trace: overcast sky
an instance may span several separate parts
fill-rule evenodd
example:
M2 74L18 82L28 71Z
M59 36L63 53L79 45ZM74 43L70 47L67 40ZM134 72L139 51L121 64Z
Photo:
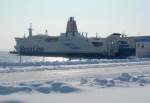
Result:
M64 32L65 32L66 28L66 23L68 19L70 16L74 16L76 21L77 21L79 31L88 32L89 37L90 36L95 36L96 32L99 33L100 36L104 37L114 32L123 32L130 36L142 35L146 35L150 34L150 0L0 0L0 50L11 50L15 49L13 48L15 44L14 37L23 37L25 33L26 37L28 34L27 30L29 26L29 22L33 24L34 32L34 34L39 33L44 33L45 29L48 29L49 35L59 35L59 33Z

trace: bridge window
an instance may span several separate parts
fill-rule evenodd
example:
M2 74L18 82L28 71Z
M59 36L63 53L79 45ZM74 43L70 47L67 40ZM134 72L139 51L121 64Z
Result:
M96 47L103 46L103 42L92 42L92 44Z
M143 45L142 43L141 48L144 48L144 44Z
M54 42L58 41L58 37L48 37L50 38L46 38L45 41L48 42Z

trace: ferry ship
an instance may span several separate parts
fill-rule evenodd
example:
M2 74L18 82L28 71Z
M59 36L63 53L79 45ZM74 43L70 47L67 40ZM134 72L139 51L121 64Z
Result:
M46 30L44 34L42 34L32 35L32 27L31 27L28 29L29 33L29 37L15 38L16 43L15 47L15 51L10 53L15 53L20 55L37 56L46 56L65 57L74 58L78 57L83 58L107 58L116 57L114 58L121 57L126 57L130 56L135 55L135 40L126 36L126 35L118 33L114 33L105 38L95 37L87 37L87 33L85 32L80 32L78 31L76 22L74 19L74 17L70 17L67 23L66 31L65 33L61 33L60 36L50 36L48 35L48 31Z

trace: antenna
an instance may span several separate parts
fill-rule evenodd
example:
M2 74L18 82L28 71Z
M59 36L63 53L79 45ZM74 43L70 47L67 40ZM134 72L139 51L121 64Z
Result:
M98 38L98 33L96 31L96 38Z
M86 33L86 39L87 37L87 31Z
M48 34L48 30L46 28L45 33L47 36Z
M32 29L33 31L32 27L32 23L30 23L30 26L28 30L29 30L29 37L32 37Z
M30 23L30 28L32 28L32 23Z
M24 38L26 38L25 33L24 34Z

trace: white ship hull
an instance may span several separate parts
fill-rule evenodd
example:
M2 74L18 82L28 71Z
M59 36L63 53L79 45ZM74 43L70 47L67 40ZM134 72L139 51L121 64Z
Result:
M29 55L41 55L58 56L77 56L81 56L95 55L103 56L101 55L106 55L107 49L105 45L104 46L105 42L103 39L99 40L101 39L96 40L88 39L82 36L81 34L77 33L73 37L70 33L69 35L71 35L66 37L66 36L65 32L63 35L62 33L60 37L54 37L46 36L46 35L41 38L37 36L29 38L16 38L17 45L15 46L16 52L17 50L20 54ZM97 43L95 47L93 43Z

